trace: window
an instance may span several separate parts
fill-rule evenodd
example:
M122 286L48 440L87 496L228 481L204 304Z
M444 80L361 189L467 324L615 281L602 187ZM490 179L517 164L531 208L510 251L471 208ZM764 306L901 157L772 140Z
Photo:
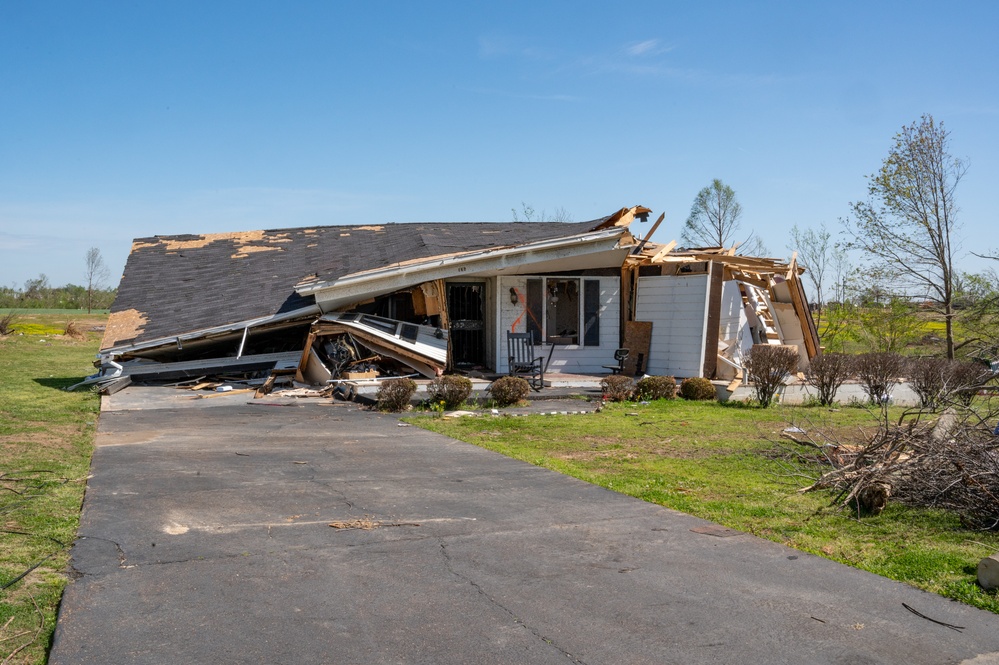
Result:
M527 279L527 331L533 333L536 344L542 342L566 345L599 346L600 281L577 278L552 278Z

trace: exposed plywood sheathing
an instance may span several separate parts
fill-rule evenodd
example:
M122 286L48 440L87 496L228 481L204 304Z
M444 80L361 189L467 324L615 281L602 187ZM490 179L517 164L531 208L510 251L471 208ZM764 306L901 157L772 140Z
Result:
M113 347L122 341L132 340L140 334L147 322L144 314L134 309L129 309L123 311L111 313L107 322L101 348Z
M161 238L157 237L155 242L149 242L145 240L133 242L132 253L145 248L162 247L168 251L179 251L205 247L212 243L220 241L231 241L238 247L256 242L265 242L272 243L291 242L289 234L285 233L270 234L263 230L201 235L190 238L165 237Z
M448 314L447 297L446 286L444 280L440 279L433 282L436 292L439 312L440 326L445 330L450 331L450 322ZM451 344L447 344L447 356L445 370L451 370L453 366L452 350Z
M263 245L243 245L236 253L232 254L230 258L236 259L245 258L251 253L271 251L280 251L283 249L279 246Z

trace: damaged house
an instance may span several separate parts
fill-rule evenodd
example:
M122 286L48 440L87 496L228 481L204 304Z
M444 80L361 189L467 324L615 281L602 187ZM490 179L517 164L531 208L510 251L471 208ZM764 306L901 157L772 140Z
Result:
M151 237L134 240L98 356L99 373L88 380L112 391L130 382L167 382L209 376L255 378L272 383L281 376L316 385L408 375L431 377L447 372L509 373L514 341L525 343L547 375L606 375L618 349L630 348L624 371L740 379L740 358L753 342L796 344L805 364L818 347L795 265L737 256L720 248L683 251L634 238L628 228L636 218L645 219L651 211L638 205L588 222L420 223L299 228L234 233Z

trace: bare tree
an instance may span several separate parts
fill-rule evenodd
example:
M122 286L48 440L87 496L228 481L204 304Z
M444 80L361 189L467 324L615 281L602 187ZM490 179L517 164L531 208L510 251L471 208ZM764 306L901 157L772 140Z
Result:
M93 310L95 292L102 289L110 275L110 271L105 264L98 248L93 247L86 251L85 261L86 269L87 308L89 313Z
M522 202L520 212L515 208L511 208L512 216L512 221L517 222L573 222L573 217L564 207L557 207L550 216L545 209L538 212L529 204Z
M787 245L789 250L797 252L799 261L807 268L807 274L815 289L815 298L813 302L817 305L817 328L821 325L824 298L823 287L826 271L832 261L832 253L836 250L831 240L831 234L826 228L825 224L821 223L818 229L809 228L802 230L795 224L790 231L791 242Z
M832 251L831 258L832 276L834 281L833 288L834 299L841 304L846 302L848 289L848 282L854 270L849 258L846 250L837 244Z
M732 188L718 179L714 179L711 184L698 192L681 234L681 239L687 247L726 247L733 243L734 238L741 225L742 209ZM755 235L751 234L739 244L739 254L764 254L766 249Z
M924 115L919 121L905 127L894 137L894 143L878 172L869 177L868 201L852 203L853 218L845 220L847 232L852 238L846 246L862 250L876 268L911 295L919 295L933 302L945 319L947 358L954 359L954 247L953 234L956 228L956 211L955 190L967 169L966 163L949 154L949 133L929 115Z

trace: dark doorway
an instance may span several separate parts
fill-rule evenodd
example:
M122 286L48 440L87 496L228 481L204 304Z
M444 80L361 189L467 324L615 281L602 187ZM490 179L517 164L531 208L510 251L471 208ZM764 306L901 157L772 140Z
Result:
M485 350L485 333L484 308L485 285L481 283L447 283L447 306L449 325L449 335L453 366L457 369L466 369L484 366L486 357Z

